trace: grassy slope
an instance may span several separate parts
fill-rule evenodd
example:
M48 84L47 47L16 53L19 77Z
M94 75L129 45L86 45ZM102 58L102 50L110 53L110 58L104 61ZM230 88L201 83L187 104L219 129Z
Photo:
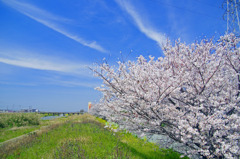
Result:
M33 114L31 115L36 117L35 118L39 119L39 121L38 125L36 125L20 126L21 127L16 126L17 124L10 125L6 124L4 125L8 125L4 128L0 128L0 143L6 141L10 139L15 138L22 135L27 134L36 130L38 130L43 126L47 126L55 123L66 119L50 120L52 121L44 120L40 120L40 115L36 114L36 116ZM19 116L23 113L6 113L4 114L0 114L0 118L4 117L6 123L6 119L7 120L5 116L8 115L9 117L7 118L17 118L14 116ZM16 121L19 122L19 120Z
M29 133L36 130L40 128L40 126L27 126L23 127L19 127L9 128L0 129L0 143L16 137Z
M88 115L81 116L74 116L67 119L68 121L57 123L59 124L52 123L52 128L48 130L43 131L42 133L29 135L26 141L21 141L21 146L10 148L6 148L7 144L4 148L7 150L3 151L0 151L0 158L68 158L150 158L179 158L180 155L170 150L159 150L156 145L145 141L134 136L129 133L120 133L122 132L115 133L103 128L104 125L102 120L96 119L95 117Z

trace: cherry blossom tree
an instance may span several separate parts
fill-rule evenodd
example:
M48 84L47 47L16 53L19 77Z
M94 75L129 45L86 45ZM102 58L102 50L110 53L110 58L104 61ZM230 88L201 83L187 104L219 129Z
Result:
M118 66L111 66L106 63L103 63L93 70L97 76L103 80L103 86L96 88L103 93L103 97L98 105L101 114L107 117L107 119L117 123L121 123L122 127L129 130L133 129L137 129L142 132L164 133L176 141L185 144L191 148L185 155L199 154L204 158L239 158L240 154L240 60L239 39L232 34L221 37L216 43L211 40L203 40L199 43L195 43L187 45L177 40L173 46L168 42L163 49L165 56L157 59L151 56L147 59L142 56L138 57L137 61L118 62Z

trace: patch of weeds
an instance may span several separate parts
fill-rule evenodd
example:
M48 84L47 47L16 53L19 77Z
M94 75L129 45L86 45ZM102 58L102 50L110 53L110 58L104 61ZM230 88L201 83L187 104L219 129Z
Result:
M0 128L12 127L16 126L18 127L22 126L39 125L40 123L40 115L35 113L0 113Z
M86 157L86 153L83 147L78 142L69 140L64 142L63 142L58 146L54 152L54 158L57 159L65 159L63 158L74 159L78 158L85 159Z

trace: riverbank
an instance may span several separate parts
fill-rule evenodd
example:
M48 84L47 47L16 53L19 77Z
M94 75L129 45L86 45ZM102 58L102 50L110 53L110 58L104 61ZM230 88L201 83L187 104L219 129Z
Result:
M167 149L159 149L157 145L138 138L129 133L119 132L114 132L109 129L104 128L106 121L87 114L83 115L73 116L45 121L48 125L39 129L39 130L32 133L28 133L25 137L11 143L2 145L0 149L0 158L70 158L78 158L80 155L83 158L179 158L180 154Z

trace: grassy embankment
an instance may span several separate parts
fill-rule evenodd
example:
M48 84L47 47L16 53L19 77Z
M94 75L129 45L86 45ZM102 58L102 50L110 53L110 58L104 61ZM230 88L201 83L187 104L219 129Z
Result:
M16 137L21 135L26 134L40 128L41 124L40 119L41 116L39 114L29 113L0 113L0 142L2 142Z
M34 133L30 133L24 138L11 143L2 145L0 148L0 158L150 158L179 158L180 154L176 153L171 150L160 149L155 144L147 142L146 140L140 139L136 137L129 133L119 132L116 133L104 128L105 121L90 115L85 114L80 116L70 116L66 118L60 118L52 120L51 123L40 123L40 124L49 126L42 128L38 131Z

